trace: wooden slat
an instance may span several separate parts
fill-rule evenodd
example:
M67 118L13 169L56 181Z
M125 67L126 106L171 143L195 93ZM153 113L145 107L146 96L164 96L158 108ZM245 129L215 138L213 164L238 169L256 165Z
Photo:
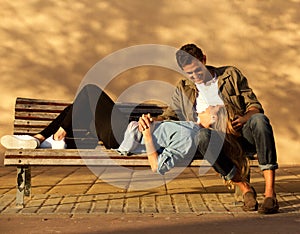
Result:
M19 113L25 112L34 113L36 112L37 116L39 112L52 113L59 113L66 107L64 106L42 105L25 105L21 104L21 105L16 106L15 110L17 113L21 112ZM119 108L121 112L129 114L140 113L146 113L150 112L154 114L157 113L162 113L163 109L158 107L155 107L145 106L133 108L129 107L125 107L122 105L118 105L118 109Z
M105 158L99 159L83 159L85 158L69 159L62 158L52 159L47 158L41 159L28 159L8 158L6 159L5 160L5 166L19 166L24 165L29 166L56 166L54 165L61 166L145 166L149 167L149 163L147 160L139 159L129 160L131 159L109 159ZM195 160L188 166L202 166L203 162L203 160ZM203 166L207 166L206 164Z
M30 120L19 119L15 119L14 124L15 128L18 127L26 126L27 127L43 127L49 125L51 122L51 120L32 120L28 119Z
M31 104L56 105L68 105L73 102L70 101L60 100L37 99L33 98L27 98L17 97L16 102L16 104ZM165 104L153 103L140 103L124 102L118 102L115 104L119 105L119 104L125 107L140 106L146 106L150 108L154 107L158 107L163 108L167 106Z
M116 105L119 108L130 108L141 109L145 108L150 109L163 109L167 107L168 106L164 104L148 103L137 103L121 102L123 103L117 102Z
M5 153L4 166L29 165L83 165L106 166L150 166L146 154L142 154L129 156L121 156L116 152L112 150L108 150L101 146L102 147L92 150L88 150L80 149L82 150L71 149L59 150L51 149L19 150L11 149L6 151ZM199 159L192 161L191 166L197 166L201 165L203 161Z
M154 109L143 108L139 109L131 110L131 112L127 111L127 112L121 109L122 112L127 113L133 115L137 115L138 113L138 115L150 113L150 114L157 115L161 114L163 111L160 109L156 109L158 110Z
M43 129L44 131L44 127L42 128L14 128L14 133L12 134L17 135L33 135L38 133L42 131ZM74 131L78 132L78 129L74 130ZM83 138L87 140L89 139L85 138ZM86 130L85 131L86 133Z
M19 106L20 104L39 105L48 106L46 105L53 106L66 106L72 103L70 102L55 100L48 100L38 99L22 98L18 97L16 101L16 106ZM167 107L168 106L164 104L148 103L129 103L123 102L121 103L116 103L117 106L123 108L134 108L134 107L138 109L140 108L155 109L163 109Z
M65 105L52 105L46 104L48 105L30 104L16 104L15 109L18 112L22 111L35 112L33 111L40 112L57 112L55 113L60 112L67 106Z
M52 159L61 158L69 159L84 158L94 158L98 159L103 158L107 158L109 157L117 159L147 159L147 156L145 154L141 154L133 156L124 156L120 155L116 152L113 150L108 150L101 146L102 149L96 148L98 149L50 149L52 150L46 149L11 149L7 150L5 154L6 158L33 158L31 159L46 158Z
M42 128L14 128L13 134L16 135L34 135L40 132L44 129L44 127Z
M47 120L51 120L55 119L58 115L60 113L56 113L40 112L33 112L17 111L19 112L15 112L15 118L18 119L28 119Z
M51 100L39 99L27 98L17 97L16 102L16 104L40 104L57 105L65 105L65 106L70 104L71 102L60 100Z
M139 155L131 158L126 156L122 156L118 155L115 151L101 150L75 150L73 149L61 150L37 149L35 150L7 150L5 154L5 165L104 165L108 166L115 165L145 165L143 166L149 165L146 155Z
M36 166L40 165L47 166L55 166L53 165L62 166L149 166L148 162L144 160L134 160L120 159L116 161L114 161L110 159L86 159L86 160L82 158L74 159L68 159L62 158L60 159L34 159L36 160L28 159L5 159L6 163L5 165L7 166L11 165L15 166L16 165L27 165Z

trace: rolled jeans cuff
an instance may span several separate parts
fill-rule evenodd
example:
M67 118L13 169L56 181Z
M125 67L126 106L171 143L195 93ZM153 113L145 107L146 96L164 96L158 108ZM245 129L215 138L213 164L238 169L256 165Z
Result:
M271 164L259 165L259 166L262 171L267 170L274 170L278 169L278 164L277 163L275 164Z
M235 175L237 171L237 169L234 165L233 168L231 170L227 175L221 177L225 180L228 181L232 179Z

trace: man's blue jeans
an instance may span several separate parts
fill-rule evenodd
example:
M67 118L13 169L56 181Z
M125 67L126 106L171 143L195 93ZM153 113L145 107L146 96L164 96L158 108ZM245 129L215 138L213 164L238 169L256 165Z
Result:
M273 132L272 127L268 118L262 113L258 113L251 116L251 117L243 127L242 130L242 137L238 138L241 144L247 155L252 155L256 153L258 158L259 166L263 170L274 170L278 168L277 159L274 136Z
M263 114L259 113L252 116L243 127L242 132L242 137L239 138L239 141L243 149L247 155L253 155L257 153L258 157L259 165L262 170L274 170L278 168L275 144L274 138L273 131L268 118ZM223 176L225 180L230 180L235 175L236 169L233 163L228 156L227 157L222 149L224 141L224 136L219 132L213 130L207 129L201 129L198 138L198 150L201 154L213 167L213 168Z
M229 157L224 153L223 146L225 137L224 133L218 132L217 131L205 128L201 128L199 132L198 137L198 151L204 159L208 161L213 168L219 173L220 173L225 180L231 180L235 175L237 170L236 167Z

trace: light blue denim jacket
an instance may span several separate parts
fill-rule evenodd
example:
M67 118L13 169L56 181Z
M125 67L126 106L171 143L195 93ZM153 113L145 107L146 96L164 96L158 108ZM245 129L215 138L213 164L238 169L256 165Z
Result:
M185 121L164 121L162 122L153 122L154 126L152 132L153 138L153 142L155 146L158 153L158 166L157 173L164 174L171 169L176 166L186 166L190 163L194 156L196 152L198 144L198 136L200 127L192 121L189 122ZM131 122L126 130L124 140L118 149L121 152L141 153L145 153L146 151L145 145L141 134L138 130L138 122Z

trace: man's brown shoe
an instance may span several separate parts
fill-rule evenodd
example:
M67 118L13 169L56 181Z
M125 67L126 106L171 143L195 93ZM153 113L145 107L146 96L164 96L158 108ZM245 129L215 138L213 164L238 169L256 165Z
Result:
M246 192L243 196L244 202L244 204L242 208L245 211L256 211L258 208L258 203L256 199L257 195L255 190L252 186L251 188L252 191L250 191Z
M278 212L279 208L278 202L276 198L274 197L266 197L263 202L261 206L259 207L258 212L258 213L263 214L273 214Z

